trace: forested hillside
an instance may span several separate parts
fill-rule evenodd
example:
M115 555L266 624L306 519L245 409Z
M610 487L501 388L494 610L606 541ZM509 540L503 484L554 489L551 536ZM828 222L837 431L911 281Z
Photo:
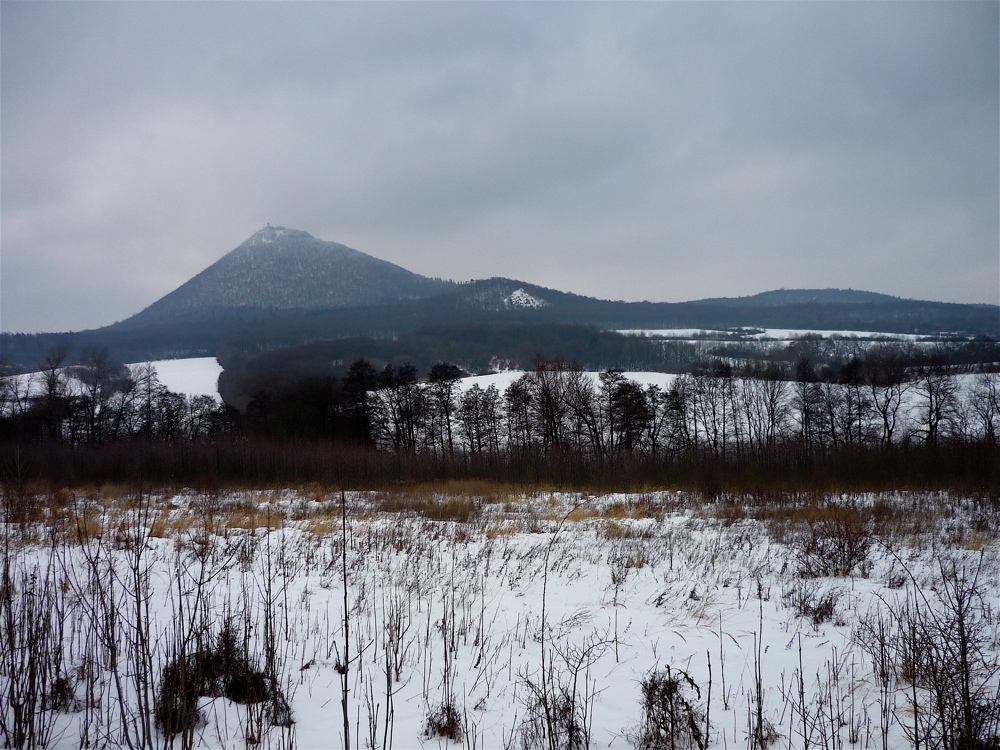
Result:
M685 328L735 329L743 327L866 331L928 335L947 333L970 338L1000 339L1000 307L910 300L855 290L778 290L748 297L680 302L627 302L596 299L501 277L456 284L423 276L337 243L320 240L302 231L268 226L175 290L128 319L100 329L75 332L0 335L3 364L21 373L36 370L51 348L64 347L75 362L85 350L108 349L119 361L138 361L218 355L229 351L252 352L326 342L341 352L349 339L358 347L341 358L354 359L379 348L378 341L402 337L434 338L436 331L451 327L465 347L460 352L453 346L442 356L478 367L483 355L479 340L460 332L476 324L487 339L510 325L589 326L603 330ZM521 358L518 347L511 345L497 357ZM523 336L529 341L540 328L524 328Z

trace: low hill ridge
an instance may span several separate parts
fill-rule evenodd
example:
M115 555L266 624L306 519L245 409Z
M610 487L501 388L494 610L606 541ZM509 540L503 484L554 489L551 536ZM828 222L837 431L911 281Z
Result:
M781 289L764 292L749 296L732 298L715 298L698 300L697 303L720 305L732 307L774 307L790 305L811 304L866 305L900 301L899 297L879 293L849 289L823 288L825 289Z

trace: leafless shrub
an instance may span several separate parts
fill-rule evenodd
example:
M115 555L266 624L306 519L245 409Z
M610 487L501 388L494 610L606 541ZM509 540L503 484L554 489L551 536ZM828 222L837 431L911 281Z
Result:
M687 672L667 666L663 669L652 670L640 683L642 692L642 717L639 725L627 734L629 741L640 750L704 750L707 746L705 714L703 709L698 703L701 699L700 687Z
M44 709L64 713L74 713L81 710L81 702L76 696L76 682L68 675L64 673L58 675L52 682L49 691L44 698Z
M842 592L836 588L823 591L820 586L814 583L800 580L794 582L782 592L782 604L792 610L797 617L808 618L815 627L834 619L836 607Z
M267 701L272 706L271 724L288 727L292 722L288 703L273 677L257 667L250 657L247 634L240 637L231 620L226 620L215 638L207 638L208 643L191 653L174 655L162 672L154 708L154 715L161 730L169 736L189 731L204 721L198 710L199 697L224 697L241 704L257 704Z
M538 748L569 750L583 750L589 747L589 731L585 709L569 686L562 684L546 686L525 678L524 683L528 690L528 697L525 703L527 715L519 727L517 735L522 750L534 750ZM549 680L556 679L553 674Z
M460 711L453 703L447 702L438 705L427 714L424 726L424 735L429 738L439 737L454 741L461 741L464 735L462 717Z
M0 735L5 747L25 748L42 747L50 741L54 727L55 696L59 693L67 694L66 706L71 705L73 690L63 671L60 613L64 611L57 599L59 595L52 569L43 565L31 565L23 560L15 560L9 547L4 550L0 582Z
M806 529L795 544L800 575L807 578L832 576L843 577L857 573L866 577L871 567L869 557L875 538L869 523L858 509L839 505L832 505L825 508L814 518L808 520Z
M893 714L910 741L930 750L983 750L1000 747L1000 690L995 681L1000 668L990 650L997 642L997 621L979 581L984 559L981 554L978 564L972 566L940 560L941 582L933 599L918 591L862 620L855 634L856 639L872 659L876 677L888 685L890 679L909 684L906 694L909 712Z
M590 678L590 670L612 643L602 635L596 634L585 638L580 646L565 644L553 647L554 654L545 661L545 670L532 677L522 675L521 680L528 692L525 702L526 716L519 727L517 734L521 747L525 750L544 747L550 750L581 750L590 746L593 704L596 694Z

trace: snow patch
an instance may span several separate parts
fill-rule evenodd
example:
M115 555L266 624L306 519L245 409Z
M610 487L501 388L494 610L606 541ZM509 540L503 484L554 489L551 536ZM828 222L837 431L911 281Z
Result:
M160 382L171 391L189 396L207 395L218 398L218 381L223 369L214 357L156 361L152 363L156 370Z
M287 232L286 228L281 226L273 227L270 224L253 235L247 243L253 245L269 244L273 243L275 239L285 235Z
M620 329L615 332L625 335L644 336L648 337L687 340L703 339L708 340L727 340L742 339L792 341L802 337L814 335L827 339L845 339L918 342L925 339L954 338L950 335L932 336L883 332L836 330L757 328L718 329L676 328L674 329Z
M550 303L540 298L535 297L521 287L504 300L505 307L517 309L537 309L549 306Z

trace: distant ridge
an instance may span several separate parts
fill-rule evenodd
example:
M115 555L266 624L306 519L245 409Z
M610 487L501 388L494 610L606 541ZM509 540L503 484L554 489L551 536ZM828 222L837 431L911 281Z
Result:
M534 327L536 339L540 327L585 326L598 331L683 328L771 328L862 331L932 335L940 333L993 340L1000 339L1000 306L910 300L867 291L832 289L776 290L739 298L715 298L684 302L628 302L598 299L534 285L525 281L497 277L458 283L429 278L335 242L322 241L303 231L268 225L193 278L134 316L116 324L91 331L33 334L0 334L0 364L22 372L35 370L53 345L78 353L87 348L105 347L124 362L214 355L228 351L248 352L355 339L354 353L365 350L362 341L385 341L423 330L449 330L473 350L481 346L472 330L485 339L500 326L527 334L525 326Z
M744 297L730 298L715 298L696 300L700 304L708 304L732 307L777 307L790 305L813 304L863 305L894 302L899 302L900 298L884 294L865 291L833 289L811 289L797 290L779 289Z
M320 240L303 231L268 225L193 278L134 316L112 327L120 329L138 328L146 325L228 317L237 312L260 311L337 309L395 304L440 294L454 287L451 283L422 276L338 243Z

